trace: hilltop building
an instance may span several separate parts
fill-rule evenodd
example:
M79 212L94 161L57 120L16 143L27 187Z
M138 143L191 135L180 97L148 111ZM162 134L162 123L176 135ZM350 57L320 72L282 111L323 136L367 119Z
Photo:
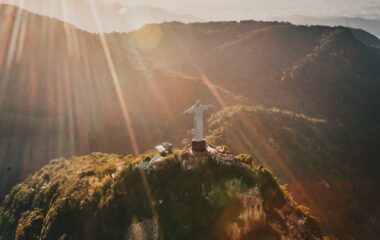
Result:
M172 153L173 147L173 145L172 144L168 142L165 142L155 147L156 150L162 155L166 155Z

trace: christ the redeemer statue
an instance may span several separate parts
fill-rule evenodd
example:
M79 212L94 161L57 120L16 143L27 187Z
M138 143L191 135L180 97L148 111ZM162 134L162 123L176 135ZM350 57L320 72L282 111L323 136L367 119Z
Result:
M195 105L194 105L184 112L186 114L193 114L194 116L194 129L192 130L194 137L193 142L204 142L203 129L203 112L207 110L212 106L210 105L202 105L200 101L201 100L196 100L196 101Z

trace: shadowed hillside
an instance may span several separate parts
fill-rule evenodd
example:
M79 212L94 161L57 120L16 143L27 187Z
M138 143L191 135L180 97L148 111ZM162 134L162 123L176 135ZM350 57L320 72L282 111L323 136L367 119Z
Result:
M342 127L328 122L322 119L311 118L307 116L277 109L267 109L259 107L233 106L213 114L209 120L209 141L216 144L226 143L233 152L251 152L254 164L263 164L271 168L280 179L289 184L289 188L297 199L311 207L321 219L322 225L334 235L347 239L375 239L379 233L376 229L380 221L377 200L380 196L378 192L379 188L379 180L369 175L368 166L373 159L365 146L365 139L362 132L354 129L348 134Z

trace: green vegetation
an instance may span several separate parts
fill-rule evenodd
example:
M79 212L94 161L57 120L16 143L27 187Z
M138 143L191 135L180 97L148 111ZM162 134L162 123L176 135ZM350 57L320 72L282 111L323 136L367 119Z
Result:
M228 145L233 152L251 152L252 156L243 155L238 157L249 164L254 158L257 164L262 164L270 167L282 179L287 182L291 181L284 171L283 167L291 168L293 173L300 177L311 177L314 175L322 175L319 170L324 172L329 171L329 168L321 168L315 169L316 166L322 164L331 164L331 159L342 152L343 145L349 141L345 136L343 131L338 127L328 124L326 120L314 118L308 116L274 108L269 109L261 107L252 107L239 105L226 108L212 115L209 120L208 125L210 130L208 138L210 142L218 145L224 143ZM332 172L330 178L337 177Z
M248 154L241 154L237 156L236 155L237 160L238 160L243 163L248 164L246 165L251 166L254 162L252 156Z
M156 152L152 151L135 158L111 154L94 153L87 156L53 160L46 166L12 189L3 202L0 214L0 240L15 239L19 240L46 239L57 239L63 236L73 239L124 239L127 232L131 233L134 225L148 220L157 219L157 234L166 239L229 239L226 231L227 225L235 222L245 225L239 217L244 209L239 203L238 194L243 194L255 187L259 188L264 201L263 209L268 217L267 224L249 234L256 239L278 239L280 235L270 228L269 222L278 217L276 211L291 203L286 195L266 168L249 169L235 166L217 166L210 162L193 171L182 171L178 157L181 152L177 150L172 154L166 157L158 171L140 170L135 166L151 158ZM314 220L295 208L295 211L307 217L309 222L306 228L318 237L320 232ZM239 188L230 190L227 183L232 181L239 182ZM212 191L212 199L205 197ZM154 234L154 230L149 231L143 234ZM236 193L231 195L231 191Z
M378 182L373 180L368 173L366 161L377 159L368 152L368 138L359 129L349 128L348 132L346 126L299 114L274 108L270 108L243 106L232 106L216 113L211 116L208 123L210 130L207 138L214 144L227 144L233 152L250 152L256 165L261 164L270 168L279 179L281 183L288 184L289 189L296 200L312 208L314 214L320 218L322 227L332 235L339 236L349 229L355 229L355 236L360 236L369 239L375 239L378 233L367 229L356 228L364 220L370 228L375 229L379 222L377 218L368 219L369 215L377 216L380 212L375 206L379 195L376 191Z

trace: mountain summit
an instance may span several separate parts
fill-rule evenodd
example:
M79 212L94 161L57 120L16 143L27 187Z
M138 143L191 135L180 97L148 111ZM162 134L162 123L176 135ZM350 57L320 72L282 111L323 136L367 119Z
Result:
M227 153L225 147L209 146L208 152L202 157L203 161L191 170L183 164L190 160L187 151L176 150L167 154L151 151L138 157L96 153L86 156L54 160L20 184L14 187L5 200L0 211L0 239L32 240L37 239L242 239L322 239L321 231L315 219L311 216L306 208L293 202L284 188L280 186L268 170L261 166L251 167L248 155L235 156Z

